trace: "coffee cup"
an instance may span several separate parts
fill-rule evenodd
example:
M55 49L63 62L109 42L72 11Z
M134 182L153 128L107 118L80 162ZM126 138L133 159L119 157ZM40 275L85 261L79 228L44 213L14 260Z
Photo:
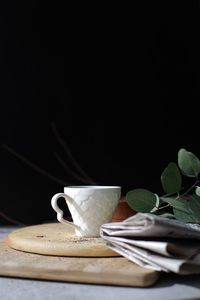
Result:
M121 194L121 187L117 186L108 186L92 185L90 186L72 186L64 187L64 193L58 193L53 196L51 200L51 204L53 208L57 213L57 220L61 223L69 225L74 227L76 236L89 237L100 237L100 226L105 223L111 222L113 214L119 202ZM68 221L63 218L63 211L59 207L57 203L59 198L64 198L71 214L73 222Z

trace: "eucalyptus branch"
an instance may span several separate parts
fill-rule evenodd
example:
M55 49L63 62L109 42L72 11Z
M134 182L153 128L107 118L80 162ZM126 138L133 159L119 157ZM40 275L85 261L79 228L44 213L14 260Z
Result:
M179 196L180 191L185 189L182 187L181 187L179 191L174 193L168 193L161 196L162 198L171 197L178 194Z
M196 185L200 182L198 178L200 174L200 161L198 157L185 149L180 149L178 152L178 164L171 161L163 171L160 178L163 190L166 194L159 198L156 194L149 191L145 189L135 189L128 192L126 196L129 206L134 210L139 211L137 212L156 213L157 211L164 210L158 215L161 217L173 218L179 221L187 223L196 223L200 224L200 186ZM182 189L182 176L186 176L190 178L195 178L196 180L194 184L187 189L181 194ZM171 207L172 209L172 213L168 213L165 209ZM191 190L196 187L195 191Z
M187 189L189 190L187 190L182 194L179 196L180 197L175 199L179 199L187 195L199 182L199 180L196 180L194 184L189 188Z
M159 211L163 209L171 206L170 204L166 204L168 205L157 207L155 206L151 211L151 212L155 212Z

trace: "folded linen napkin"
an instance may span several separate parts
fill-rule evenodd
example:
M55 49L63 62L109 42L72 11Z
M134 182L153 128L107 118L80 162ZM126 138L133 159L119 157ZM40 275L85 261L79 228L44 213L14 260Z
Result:
M180 274L189 274L200 273L200 225L194 224L188 224L174 220L164 218L150 214L139 213L121 222L102 224L100 232L102 238L107 241L108 247L137 264L144 267L166 272L172 272Z

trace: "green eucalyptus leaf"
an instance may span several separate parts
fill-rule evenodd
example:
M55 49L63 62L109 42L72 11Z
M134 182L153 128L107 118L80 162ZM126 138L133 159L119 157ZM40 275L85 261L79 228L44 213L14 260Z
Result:
M189 202L191 214L194 218L195 219L195 223L200 223L200 197L197 195L193 195L191 198L191 200Z
M170 219L176 219L174 214L168 213L161 213L163 214L159 214L159 216Z
M168 198L168 203L172 205L173 209L173 212L177 220L187 223L189 222L194 223L195 221L195 220L192 214L191 215L190 200L182 199L173 199L172 201L169 199Z
M167 195L161 197L145 189L136 189L128 192L126 196L128 205L136 211L146 213L150 213L167 218L177 219L178 220L187 223L195 223L200 224L200 186L196 186L195 193L194 195L188 193L194 188L196 183L191 186L188 190L176 199L173 195L179 192L181 188L182 180L181 173L189 177L196 177L196 180L200 172L200 160L193 153L188 151L185 149L180 149L178 153L178 166L172 162L167 166L161 175L161 180L162 186Z
M196 195L199 196L200 196L200 187L198 185L195 190Z
M174 199L172 200L168 198L167 201L173 208L173 212L177 220L187 223L200 223L200 197L196 195L192 196L190 194L190 199L186 200L187 199Z
M167 203L174 208L182 211L186 213L188 213L188 202L187 200L179 199L179 200L174 198L166 197L161 197L161 200Z
M178 199L168 198L162 197L161 199L172 206L173 208L173 212L177 220L187 223L200 223L200 197L196 195L190 195L190 198L186 200L187 199Z
M200 196L195 194L194 194L190 196L191 198L191 203L195 202L199 210L200 210Z
M127 202L130 207L136 211L145 213L149 212L155 207L157 198L155 194L145 189L136 189L129 191L126 195Z
M185 212L181 210L174 208L173 207L173 211L175 216L177 220L187 223L196 223L194 216L188 211L189 212Z
M161 180L162 186L164 190L167 194L172 194L177 193L179 192L181 188L182 180L181 174L176 164L177 163L171 162L164 170L162 174L161 175Z
M180 149L178 153L178 164L183 174L189 177L197 177L200 172L200 161L193 153L188 151L184 149Z

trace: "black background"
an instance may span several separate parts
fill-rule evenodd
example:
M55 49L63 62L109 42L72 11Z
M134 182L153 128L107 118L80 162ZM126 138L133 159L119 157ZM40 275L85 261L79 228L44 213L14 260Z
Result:
M177 151L183 147L200 157L199 128L199 52L199 2L181 2L177 5L147 7L143 1L140 8L98 8L83 14L82 6L72 10L55 1L53 5L34 1L17 5L13 2L5 3L1 9L1 110L1 144L5 144L35 164L68 184L84 184L64 170L55 157L56 152L75 171L71 160L59 142L52 128L52 124L56 124L57 130L82 168L97 184L122 186L122 195L132 188L143 187L161 193L160 174L170 161L177 161ZM27 224L39 223L54 219L55 214L50 205L50 199L57 192L63 191L64 184L53 181L33 169L2 147L0 154L0 183L1 189L0 210L15 219ZM0 223L9 223L4 218L0 216Z

